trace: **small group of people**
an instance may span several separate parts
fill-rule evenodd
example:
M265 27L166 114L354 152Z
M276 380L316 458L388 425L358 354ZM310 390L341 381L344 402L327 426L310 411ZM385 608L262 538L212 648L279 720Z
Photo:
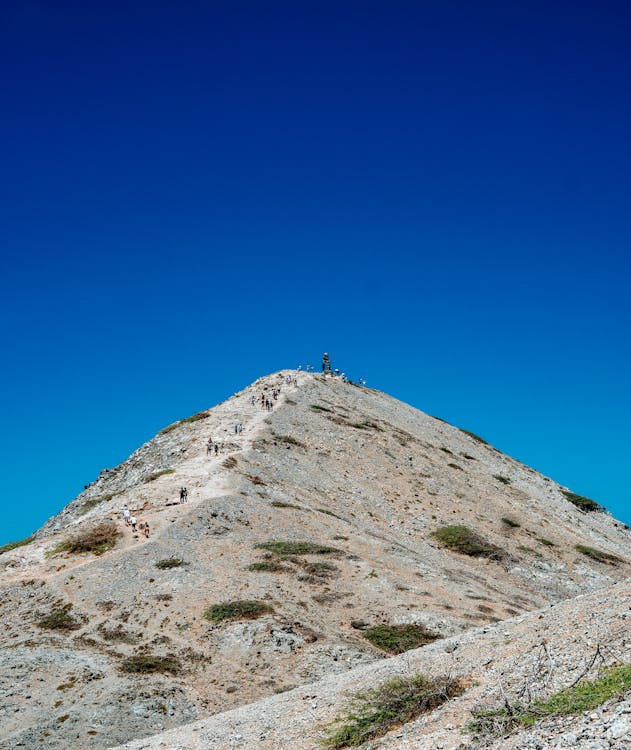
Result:
M267 394L265 391L261 392L260 400L261 408L263 408L267 411L271 411L273 409L274 403L278 398L280 394L280 389L273 388L271 394ZM254 400L254 397L251 398Z
M243 431L243 424L241 423L239 423L234 425L234 434L237 435L242 433Z
M182 486L179 491L179 500L180 504L187 502L188 502L188 489L186 486Z
M207 449L206 451L207 455L213 455L218 456L224 445L217 442L214 442L212 437L209 437L207 444Z
M134 533L138 530L143 531L145 537L149 539L150 531L149 523L145 521L139 524L137 519L130 511L126 503L123 507L123 519L126 526L131 526L132 530Z

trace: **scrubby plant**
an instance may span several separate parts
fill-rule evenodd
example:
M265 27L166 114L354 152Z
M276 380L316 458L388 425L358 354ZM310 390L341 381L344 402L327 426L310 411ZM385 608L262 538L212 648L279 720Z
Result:
M275 439L279 441L288 445L305 448L307 447L305 443L297 439L290 435L274 435Z
M556 546L555 543L550 540L546 538L541 537L537 537L537 541L545 546L550 547L552 547Z
M507 477L500 475L493 475L494 478L498 481L506 485L507 485L511 484L511 480Z
M372 739L383 736L393 729L413 720L422 714L434 710L450 699L463 694L465 687L463 681L446 677L430 678L420 675L415 675L390 679L374 688L357 693L348 704L345 715L337 718L330 727L324 743L327 748L341 748L358 746Z
M295 555L318 554L340 554L342 550L325 545L304 541L287 541L275 540L273 541L263 542L256 545L257 548L266 550L280 557L285 557Z
M109 493L107 494L98 496L85 500L80 506L78 510L79 515L83 515L102 503L110 501L115 495L115 493Z
M183 419L175 422L162 429L159 434L167 434L184 424L193 423L207 418L211 415L209 412L203 411Z
M538 721L546 717L577 714L592 710L616 696L620 696L631 690L631 664L608 667L596 680L582 680L575 685L553 694L546 700L538 700L525 705L518 704L498 709L474 712L472 720L465 726L468 732L478 737L504 736L519 728L532 726Z
M383 650L393 654L399 654L412 649L418 648L432 642L440 637L420 624L411 624L389 625L382 624L364 630L363 635L374 645Z
M155 565L158 569L162 569L162 570L174 568L186 565L185 561L183 559L175 557L170 558L162 559L156 562Z
M306 575L305 580L313 582L327 580L335 576L340 571L337 567L327 562L313 562L301 561L300 564Z
M34 541L35 537L33 536L26 537L27 538L13 542L10 542L0 547L0 554L11 551L12 550L29 544Z
M73 605L69 603L62 606L57 606L52 609L50 613L36 622L37 626L43 629L61 631L71 631L81 628L81 623L70 614Z
M580 544L576 544L575 549L582 554L592 559L602 563L616 565L622 562L621 558L613 554L599 550L590 546Z
M440 528L431 535L444 546L456 552L474 557L483 557L495 560L502 560L506 558L506 552L500 548L488 542L467 526L461 525L453 525Z
M282 501L272 501L270 506L281 508L288 508L302 510L308 510L300 506Z
M180 661L174 656L161 656L146 654L124 659L120 665L120 669L125 672L133 674L142 674L165 673L173 675L177 675L182 669Z
M226 602L210 606L204 613L204 617L209 620L215 622L220 622L226 620L255 619L265 614L273 613L273 607L264 602L253 600L237 600L239 601Z
M320 411L324 412L333 413L333 410L330 409L326 407L317 404L313 404L309 406L311 407L310 408L315 411Z
M514 519L510 517L502 517L501 520L503 524L510 528L518 528L522 525L519 522Z
M175 470L171 468L164 469L151 474L145 480L146 483L151 482L157 479L162 476L171 474L175 473Z
M263 561L258 561L253 563L248 566L248 570L254 572L268 572L279 573L290 572L292 569L276 560L265 560Z
M231 469L236 467L238 463L237 458L233 456L228 456L222 463L223 468Z
M567 500L581 510L587 512L602 511L605 509L599 503L589 498L579 495L568 490L560 490Z
M478 435L474 433L464 429L458 428L463 433L475 440L475 441L485 445L489 445L487 441Z
M62 552L66 552L76 554L90 552L96 555L100 555L114 547L121 534L116 525L113 521L103 521L95 525L81 530L72 536L61 542L51 551L51 554L57 554Z

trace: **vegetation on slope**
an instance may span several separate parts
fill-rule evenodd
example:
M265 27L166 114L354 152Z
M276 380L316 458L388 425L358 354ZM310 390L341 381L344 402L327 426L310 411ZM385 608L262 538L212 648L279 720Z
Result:
M67 552L75 554L90 552L94 554L99 555L113 548L121 534L114 522L110 521L103 521L95 525L81 530L74 535L61 542L52 550L50 554L57 554L63 552Z
M264 602L252 600L236 600L238 601L226 602L210 606L204 613L204 617L209 620L215 622L220 622L224 620L255 619L265 614L272 613L274 609Z
M386 625L382 624L364 630L363 635L374 645L383 650L393 654L399 654L412 649L418 648L432 642L441 636L428 630L422 625L416 624Z
M608 667L599 679L591 680L582 680L578 684L555 693L546 700L538 700L526 705L507 706L494 710L476 712L472 721L468 722L467 729L470 733L479 737L505 735L518 728L531 726L541 719L552 716L576 714L591 710L617 696L621 696L631 689L631 664Z
M587 512L602 511L605 509L599 503L589 498L577 494L567 490L560 490L567 500L581 510Z
M443 527L432 533L432 536L444 546L456 552L474 557L483 557L494 560L504 560L508 554L500 548L488 542L467 526L461 525L448 526Z
M336 718L324 743L327 748L343 748L361 745L367 741L384 735L391 730L415 719L422 714L432 711L450 699L463 694L465 687L461 680L442 677L432 679L421 675L393 678L374 688L357 693L348 705L346 715Z

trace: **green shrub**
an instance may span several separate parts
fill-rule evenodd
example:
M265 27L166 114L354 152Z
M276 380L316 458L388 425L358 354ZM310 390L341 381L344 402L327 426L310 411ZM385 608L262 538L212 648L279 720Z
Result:
M474 557L483 557L495 560L502 560L506 558L506 553L498 547L486 541L475 532L468 527L463 525L454 525L440 528L431 535L446 547L456 552Z
M613 554L602 551L586 545L578 544L574 547L577 551L597 561L602 563L616 565L622 562L621 558Z
M159 656L147 654L143 655L130 657L123 660L120 665L120 669L125 672L133 674L142 674L165 673L173 675L177 675L181 670L181 663L175 656Z
M302 561L300 564L302 568L310 579L319 580L326 580L331 578L340 571L336 566L326 562L312 562Z
M538 537L536 540L545 546L550 547L552 547L557 546L553 542L545 538Z
M557 692L545 700L538 700L526 705L519 704L494 710L481 711L473 714L474 719L465 726L468 732L479 737L486 736L503 736L518 728L531 726L544 717L577 714L592 710L616 696L621 696L631 689L631 664L608 667L601 676L594 680L583 680L576 685Z
M604 509L599 503L589 498L577 494L567 490L562 489L561 491L567 500L581 510L586 512L603 511Z
M500 482L506 485L507 485L511 484L511 480L508 478L501 475L493 475L494 478Z
M333 410L330 409L317 404L311 404L310 408L315 411L320 411L324 412L333 413Z
M383 650L393 654L397 654L426 645L441 637L427 629L421 624L403 624L401 625L378 625L364 630L364 636L374 645Z
M288 508L302 510L307 510L307 509L297 505L281 501L272 501L270 506L281 508Z
M382 432L385 430L373 421L365 419L359 422L348 423L353 427L357 429L363 429L361 430L371 429L375 431Z
M241 600L213 605L204 612L204 617L209 620L215 622L220 622L224 620L251 619L255 619L265 614L271 613L275 610L270 606L264 602L251 600Z
M52 550L50 554L57 554L62 552L66 552L76 554L90 552L96 555L100 555L114 547L121 534L114 522L110 521L102 521L94 526L84 529L60 543Z
M34 536L30 536L26 538L18 541L8 543L0 547L0 554L7 552L12 550L29 544L34 541L35 537Z
M171 474L175 473L175 470L171 468L167 468L151 474L144 480L146 483L151 482L157 479L162 476Z
M36 623L38 627L44 629L62 631L71 631L81 628L81 623L76 620L70 613L73 604L69 603L63 606L58 606L51 610L51 612Z
M186 564L184 560L176 557L172 557L157 561L154 565L161 570L174 568L182 566Z
M317 554L341 554L341 550L324 545L305 541L292 542L288 541L268 541L256 545L257 548L266 550L282 557L294 555Z
M254 572L289 572L293 569L287 566L282 564L276 560L257 561L248 566L248 570Z
M422 714L434 710L450 699L460 695L464 692L464 686L461 680L442 677L431 679L421 675L393 678L374 688L357 693L348 705L346 715L338 717L333 723L324 743L327 748L342 748L361 745L369 740L385 735L391 730L415 719Z
M509 517L502 517L501 519L502 523L511 528L517 528L521 526L521 524L515 520Z

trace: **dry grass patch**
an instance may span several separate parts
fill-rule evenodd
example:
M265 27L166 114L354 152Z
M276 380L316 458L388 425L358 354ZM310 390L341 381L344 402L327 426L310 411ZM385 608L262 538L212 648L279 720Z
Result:
M183 566L187 564L184 560L176 557L172 557L156 561L155 565L157 568L162 570L175 568Z
M23 546L30 544L35 538L33 535L22 540L17 541L8 543L0 547L0 554L4 553Z
M613 554L596 549L587 545L577 544L574 548L582 554L598 562L614 565L620 564L623 560L619 557Z
M63 552L78 554L87 552L99 555L115 547L117 541L121 534L116 525L113 521L103 521L95 525L81 530L72 536L61 542L49 553L56 554Z
M204 617L213 622L219 622L227 620L255 619L265 614L273 613L273 608L265 602L253 600L240 600L236 601L222 603L210 606L204 613Z
M58 606L52 609L50 613L36 622L37 626L43 629L67 632L81 628L81 623L70 614L73 605L69 603L63 606Z
M298 542L274 540L257 544L255 548L263 549L280 557L285 557L294 555L319 554L342 554L342 551L336 548L321 544L304 541L296 541Z
M586 512L603 511L604 509L599 503L589 498L579 495L568 490L560 490L567 500L581 510Z
M182 668L179 660L173 656L159 656L147 654L146 655L134 656L123 660L120 665L120 669L125 672L132 674L144 674L165 673L173 675L180 673Z

